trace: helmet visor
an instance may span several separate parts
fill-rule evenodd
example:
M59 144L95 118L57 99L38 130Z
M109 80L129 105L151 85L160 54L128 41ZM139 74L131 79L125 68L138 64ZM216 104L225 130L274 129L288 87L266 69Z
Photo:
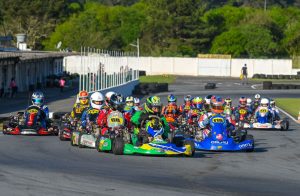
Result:
M38 105L42 105L43 101L43 99L39 98L33 98L32 100L33 104Z
M92 100L93 104L98 105L102 105L103 103L103 101L101 101L93 100L93 102Z

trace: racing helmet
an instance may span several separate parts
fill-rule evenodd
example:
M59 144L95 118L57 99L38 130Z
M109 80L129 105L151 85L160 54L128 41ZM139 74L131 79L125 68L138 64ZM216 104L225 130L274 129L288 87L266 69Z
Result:
M227 106L231 107L232 105L232 99L230 98L226 98L224 101L226 106Z
M33 105L38 106L42 106L44 102L44 95L41 91L37 91L33 93L31 98L32 102Z
M92 108L100 110L102 107L104 102L104 98L102 94L103 93L97 92L95 92L91 95L90 100L90 104Z
M145 111L151 114L158 115L162 112L161 111L162 104L159 97L155 96L150 96L152 97L147 98L145 105Z
M140 99L136 97L134 99L134 104L135 106L139 106L140 104Z
M225 103L224 99L220 97L216 97L213 99L211 99L211 104L210 102L212 112L217 113L222 113L224 111L224 107Z
M244 97L240 97L239 99L239 103L241 107L245 107L247 104L247 99Z
M260 94L255 94L254 99L255 97L255 101L259 101L261 97Z
M177 99L173 94L169 94L171 95L168 95L167 99L169 104L176 104Z
M270 105L271 107L275 107L276 105L275 100L271 99L270 101Z
M122 110L122 109L124 105L124 97L123 99L122 95L118 94L114 93L116 94L112 94L111 98L110 96L109 104L112 109L117 110Z
M202 98L200 97L196 97L192 99L193 108L194 107L198 109L202 109L203 108L203 104L204 102Z
M131 107L134 106L134 98L132 96L128 96L127 98L126 96L126 105Z
M252 99L251 98L247 98L246 100L246 104L247 106L251 106L252 104Z
M186 103L190 103L192 99L192 96L191 95L187 95L185 96L184 97L184 101L185 105Z
M79 103L83 105L87 105L88 103L88 92L86 91L80 91L78 94L77 98L78 98Z
M269 100L266 98L262 98L260 104L262 107L268 107L269 105Z
M116 93L112 91L110 91L106 93L105 96L105 100L108 102L109 101L111 96Z
M210 104L211 98L214 96L212 95L207 95L205 98L205 102L206 104Z

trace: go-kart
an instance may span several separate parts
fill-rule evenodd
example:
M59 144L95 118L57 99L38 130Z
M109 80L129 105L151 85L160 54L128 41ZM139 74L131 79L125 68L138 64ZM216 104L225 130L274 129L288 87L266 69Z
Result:
M248 135L246 130L239 130L239 129L229 132L225 126L225 120L226 120L223 116L219 115L215 115L210 118L210 124L207 129L201 130L197 130L194 134L190 139L195 142L195 150L222 151L254 151L254 140L252 135ZM203 136L203 131L207 131L208 135L203 139L202 134Z
M45 117L45 113L37 106L31 106L26 109L25 113L27 117L27 119L24 118L24 112L18 112L16 116L11 116L9 121L4 124L3 127L3 134L10 135L57 135L58 133L58 128L50 118L46 123L46 129L42 127L41 123L39 119L42 115L44 119Z
M273 120L272 116L270 119L270 114L271 116L273 115L269 113L272 111L268 110L270 109L266 107L264 108L260 108L258 112L258 114L254 120L254 122L249 124L244 124L244 128L257 129L278 129L284 131L288 130L289 128L289 122L287 119L283 120Z
M62 141L66 141L71 139L71 135L73 131L78 129L80 124L80 120L77 118L71 118L70 114L68 113L67 113L61 117L61 123L58 135L60 140Z
M122 154L123 154L123 147L124 143L130 143L130 139L131 139L128 127L125 126L126 122L126 120L125 115L118 111L113 111L108 115L107 120L107 127L108 127L107 131L99 136L98 137L96 141L96 147L97 151L102 152L111 152L117 155Z
M92 121L88 121L86 127L72 132L71 135L71 139L70 139L72 147L73 146L77 146L80 148L86 147L90 148L94 148L96 147L95 143L97 138L100 134L100 129L98 125Z
M131 155L136 154L145 155L166 156L178 155L193 156L194 152L192 150L193 142L189 141L185 141L184 138L180 144L171 143L163 139L162 135L164 131L160 118L158 116L150 115L149 120L141 122L141 126L146 128L141 129L137 137L136 143L133 139L133 134L130 141L126 141L120 137L116 138L113 143L113 148L115 152L120 152L117 154L122 154Z

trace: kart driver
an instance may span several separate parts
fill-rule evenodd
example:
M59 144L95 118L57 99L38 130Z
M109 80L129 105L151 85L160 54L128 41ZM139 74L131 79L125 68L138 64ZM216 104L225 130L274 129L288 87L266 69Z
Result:
M73 119L76 118L81 119L83 113L85 109L89 107L89 105L88 92L86 91L80 91L77 96L77 98L76 102L73 107L71 114L71 116Z
M280 120L279 111L276 106L275 100L271 100L270 103L270 110L273 116L273 119L276 120Z
M269 104L269 100L266 98L262 98L260 102L260 105L256 110L254 117L256 120L260 115L260 110L269 110L270 112L267 112L267 116L268 122L271 122L273 117L273 115L271 111L270 111Z
M168 95L167 99L168 101L168 105L163 107L162 112L163 115L167 118L177 119L178 115L179 117L180 112L178 107L176 103L177 99L173 94L169 94L171 95Z

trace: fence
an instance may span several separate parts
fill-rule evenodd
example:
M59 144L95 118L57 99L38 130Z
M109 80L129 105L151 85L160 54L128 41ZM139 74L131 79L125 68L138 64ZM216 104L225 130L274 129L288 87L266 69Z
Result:
M81 55L73 58L74 59L65 59L65 70L68 71L67 67L74 62L75 65L80 61L80 66L75 66L75 72L80 74L79 85L79 90L85 90L91 92L103 90L119 86L138 79L139 77L139 72L129 67L127 58L135 53L128 53L117 51L110 51L91 48L81 47Z

